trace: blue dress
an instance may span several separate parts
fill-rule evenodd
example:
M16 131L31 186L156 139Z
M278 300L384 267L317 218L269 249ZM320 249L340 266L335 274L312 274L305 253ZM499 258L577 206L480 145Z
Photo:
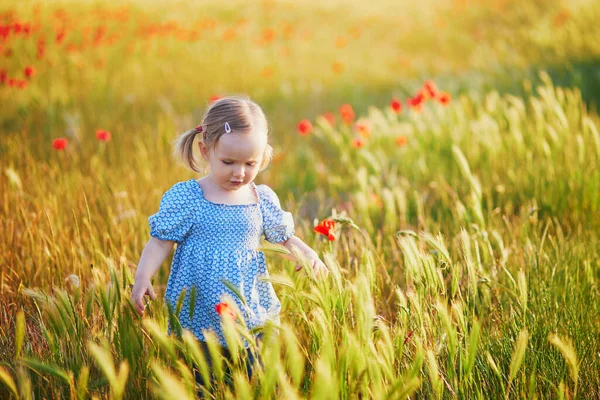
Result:
M217 334L222 347L227 347L221 325L221 318L214 307L223 300L222 296L227 293L234 299L249 329L263 325L268 319L279 325L280 302L271 283L260 279L269 277L264 254L257 250L263 234L268 242L279 243L288 240L294 233L294 223L291 213L282 211L277 194L268 186L251 184L257 195L258 203L234 205L214 203L206 199L199 183L194 179L176 184L163 195L158 212L149 217L150 235L161 240L175 241L177 245L172 263L164 300L174 309L182 290L186 290L183 306L178 317L182 327L189 330L200 340L205 341L203 330L210 330ZM247 308L238 297L223 284L222 278L232 283L247 300ZM190 318L190 293L193 286L197 287L193 314Z

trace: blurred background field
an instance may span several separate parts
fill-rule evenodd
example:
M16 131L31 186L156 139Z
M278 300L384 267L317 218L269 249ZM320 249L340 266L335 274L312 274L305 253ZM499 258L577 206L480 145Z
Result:
M0 398L188 398L195 393L189 370L200 358L190 337L165 336L169 314L161 303L169 268L165 264L153 281L161 294L144 320L136 316L129 303L129 285L148 234L147 217L157 210L162 193L174 183L195 176L172 159L172 142L178 133L196 126L212 97L245 92L263 106L268 117L275 159L258 180L272 186L295 217L298 235L320 252L332 271L330 280L318 283L293 271L294 265L269 252L270 269L283 307L283 326L274 346L260 350L268 362L256 381L248 383L233 364L233 377L220 379L216 397L233 397L223 380L232 379L236 396L292 398L600 398L600 310L599 295L600 123L596 112L600 90L600 6L592 1L477 0L433 1L305 1L91 2L0 2ZM318 220L337 217L336 240L330 241L312 231Z

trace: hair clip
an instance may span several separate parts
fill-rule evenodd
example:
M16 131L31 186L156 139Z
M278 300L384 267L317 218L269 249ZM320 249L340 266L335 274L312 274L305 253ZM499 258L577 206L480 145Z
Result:
M228 122L226 122L224 128L225 126L225 131L226 133L230 133L231 132L231 128Z
M195 132L198 134L202 133L203 135L203 140L206 140L207 136L206 131L204 131L202 125L198 125L195 129Z

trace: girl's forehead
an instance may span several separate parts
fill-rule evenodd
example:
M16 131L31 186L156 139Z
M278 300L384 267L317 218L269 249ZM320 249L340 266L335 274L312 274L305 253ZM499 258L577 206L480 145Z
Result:
M226 133L221 136L215 147L215 153L218 157L236 160L245 160L260 157L263 153L267 142L266 135L257 133L242 134L233 132L231 133Z

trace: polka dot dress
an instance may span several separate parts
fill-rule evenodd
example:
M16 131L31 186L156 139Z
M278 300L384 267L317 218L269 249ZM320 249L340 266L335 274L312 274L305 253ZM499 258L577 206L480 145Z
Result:
M263 234L268 242L277 243L285 241L294 234L294 222L291 214L282 210L277 196L269 186L251 184L257 195L258 203L234 205L214 203L205 198L202 188L195 179L176 184L163 195L158 212L149 217L150 235L158 239L175 241L177 246L172 263L164 300L174 309L182 290L186 290L183 306L178 317L183 328L190 330L200 340L204 341L203 330L210 330L216 333L222 346L227 347L221 327L221 318L214 307L223 300L223 295L227 294L233 298L241 311L250 329L262 325L269 319L278 324L281 305L271 283L260 280L269 277L263 252L257 251ZM221 280L231 282L247 300L247 308L242 302ZM192 314L190 311L191 290L195 286L197 290Z

